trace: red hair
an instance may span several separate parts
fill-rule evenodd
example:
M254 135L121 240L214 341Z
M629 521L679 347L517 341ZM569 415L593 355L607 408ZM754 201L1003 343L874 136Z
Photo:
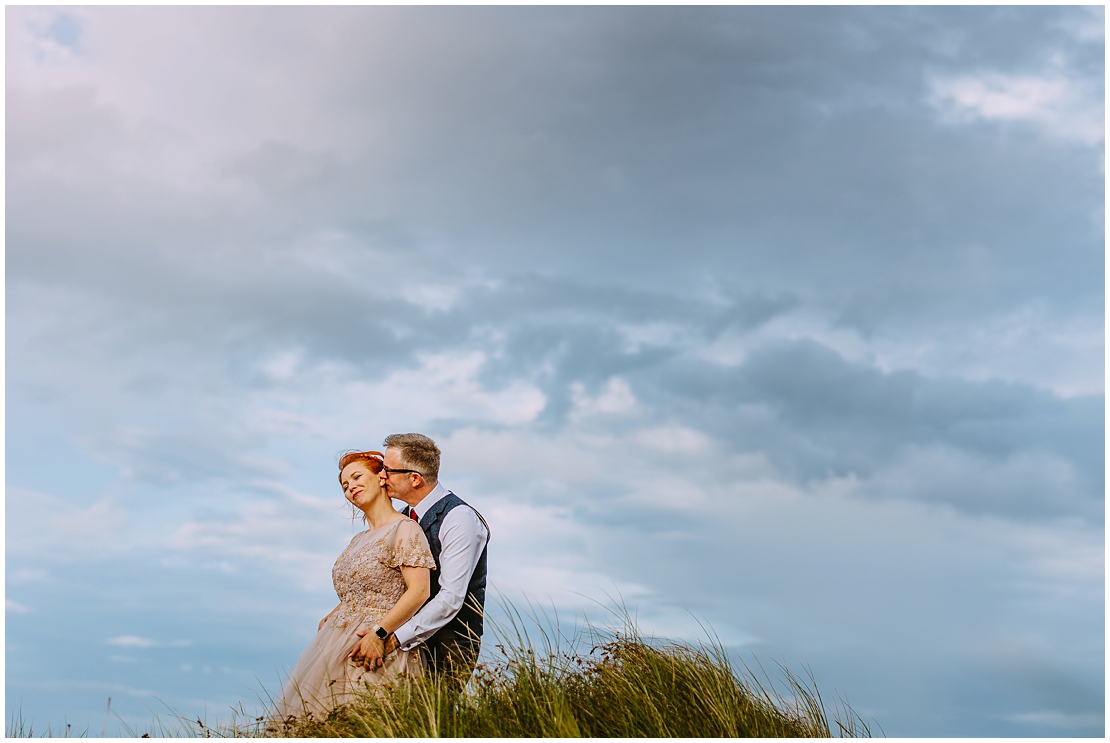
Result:
M349 451L340 458L339 463L340 478L343 470L350 464L354 462L363 462L367 468L375 474L380 473L384 466L383 453L376 451L367 451L363 452L355 451Z

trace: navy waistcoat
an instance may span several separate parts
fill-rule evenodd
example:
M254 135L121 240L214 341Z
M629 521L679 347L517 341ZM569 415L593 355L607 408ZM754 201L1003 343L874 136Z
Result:
M483 516L449 490L446 495L434 504L429 511L421 516L419 522L427 537L432 554L438 567L440 563L441 545L439 535L443 520L450 511L459 506L471 508L486 528L487 534L487 546L483 546L482 552L469 581L465 600L457 615L424 642L431 649L456 637L459 641L472 642L478 640L483 632L483 619L487 572L487 549L490 531ZM429 602L438 594L440 573L438 569L430 572L430 587Z

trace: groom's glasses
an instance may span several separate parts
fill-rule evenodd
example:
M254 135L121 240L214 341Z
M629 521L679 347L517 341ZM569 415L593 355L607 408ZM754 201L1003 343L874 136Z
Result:
M396 469L383 466L381 472L385 474L386 478L395 473L409 473L421 475L423 478L424 474L415 470L407 469Z

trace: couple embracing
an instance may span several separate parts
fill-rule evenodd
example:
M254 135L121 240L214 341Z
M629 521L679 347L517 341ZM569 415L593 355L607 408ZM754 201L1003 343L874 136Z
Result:
M482 633L489 529L480 513L438 483L440 450L428 436L412 433L387 436L384 451L350 452L339 460L339 481L346 499L361 512L368 528L355 536L333 566L333 581L340 603L323 620L299 659L274 710L277 720L323 713L350 700L364 687L387 684L402 676L432 675L458 689L466 683L476 665ZM408 504L400 513L393 508L391 498Z

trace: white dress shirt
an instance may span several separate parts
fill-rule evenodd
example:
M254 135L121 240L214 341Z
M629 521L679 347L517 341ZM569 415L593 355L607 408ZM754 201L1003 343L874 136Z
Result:
M471 507L455 507L443 519L439 534L441 549L438 559L440 591L418 611L411 619L396 630L395 634L401 650L409 650L424 642L456 616L462 607L471 577L487 541L488 531ZM413 508L419 518L423 517L448 491L439 483Z

